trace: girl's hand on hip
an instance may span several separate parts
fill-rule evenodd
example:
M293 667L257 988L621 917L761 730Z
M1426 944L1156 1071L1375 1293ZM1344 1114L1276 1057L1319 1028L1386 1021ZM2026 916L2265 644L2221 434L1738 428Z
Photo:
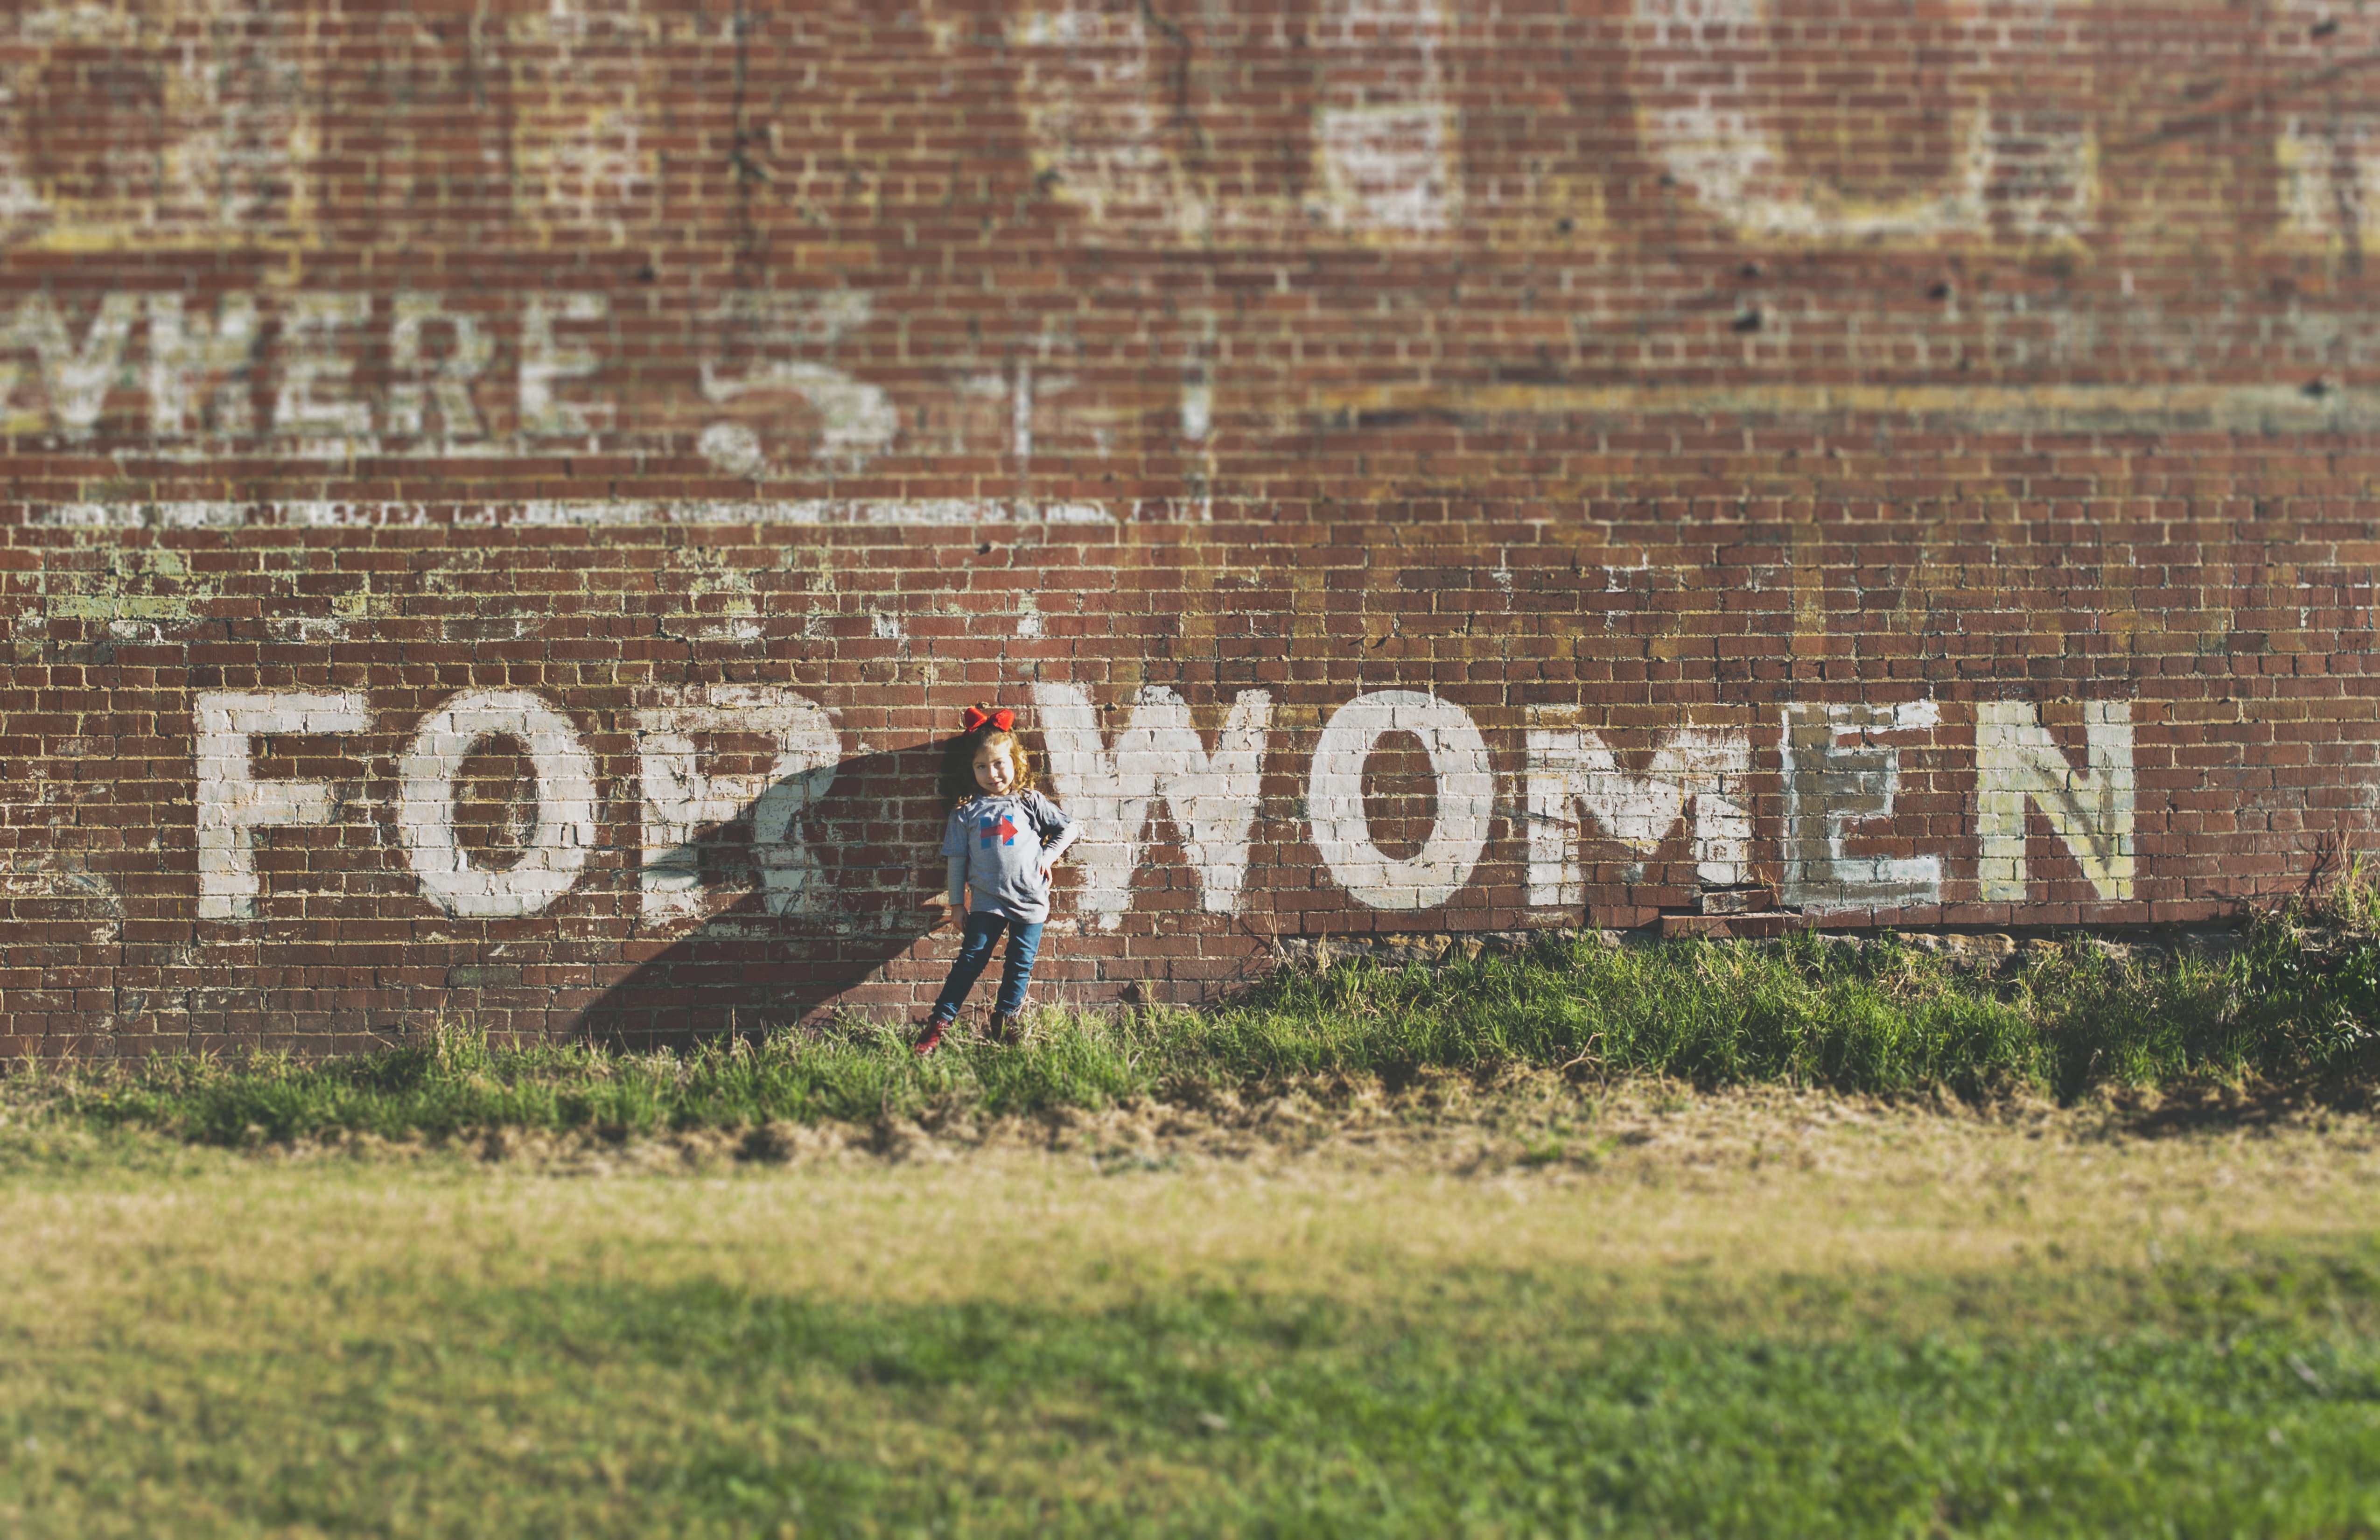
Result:
M1055 862L1045 860L1039 863L1038 869L1040 879L1046 884L1052 882Z

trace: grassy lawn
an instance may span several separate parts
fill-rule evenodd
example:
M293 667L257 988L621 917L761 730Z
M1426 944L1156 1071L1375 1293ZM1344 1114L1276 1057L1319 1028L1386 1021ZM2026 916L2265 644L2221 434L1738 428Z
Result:
M482 1129L578 1130L622 1139L674 1130L894 1119L1023 1116L1147 1100L1180 1102L1350 1077L1395 1086L1428 1071L1477 1076L1512 1069L1559 1069L1577 1079L1665 1077L1703 1085L1790 1084L1882 1095L1937 1094L1984 1100L2022 1092L2070 1101L2105 1088L2265 1079L2369 1078L2380 1062L2367 1022L2380 1020L2380 938L2368 928L2308 935L2282 917L2221 962L2172 954L2150 965L2112 960L2086 942L2039 949L2024 962L1997 970L1968 970L1889 938L1853 952L1804 936L1784 946L1687 942L1637 949L1550 940L1526 953L1391 970L1363 964L1282 973L1220 1009L1077 1017L1045 1012L1021 1049L992 1049L961 1040L921 1062L885 1027L782 1031L682 1053L627 1054L597 1044L490 1045L463 1022L432 1024L384 1052L332 1061L185 1058L0 1077L0 1110L38 1126L150 1129L204 1144L268 1144L347 1134L439 1139Z
M1852 1140L1839 1168L1607 1180L1524 1170L1492 1182L1438 1174L1217 1167L1105 1177L1087 1162L1010 1152L930 1168L867 1166L585 1182L435 1161L409 1166L143 1153L16 1179L1 1200L0 1528L13 1534L783 1534L2368 1533L2380 1526L2380 1265L2371 1129L2350 1155L2333 1134L2269 1150L2204 1139L2152 1149L2047 1149L2014 1132Z
M451 1028L362 1061L213 1061L19 1073L0 1085L0 1532L11 1534L2380 1534L2380 1122L2355 1107L2365 1042L2353 944L2133 968L2074 948L1981 975L1909 952L1691 946L1620 952L1584 943L1443 968L1298 975L1215 1013L1042 1023L1031 1046L915 1057L862 1029L674 1056L493 1047ZM2115 1115L2108 1102L2289 1079L2329 1091L2195 1121ZM766 1129L992 1126L1030 1136L845 1146L775 1164ZM474 1158L490 1128L526 1129L624 1156L604 1178ZM1340 1131L1331 1139L1261 1132L1221 1156L1175 1131L1218 1105L1267 1130L1283 1107ZM636 1175L625 1155L691 1129L714 1134L706 1159ZM1995 1112L1930 1110L1961 1093Z

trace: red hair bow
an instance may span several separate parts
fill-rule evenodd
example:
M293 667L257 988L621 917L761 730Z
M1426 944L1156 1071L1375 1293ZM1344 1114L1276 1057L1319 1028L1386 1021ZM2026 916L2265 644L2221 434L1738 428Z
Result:
M977 707L968 706L964 712L965 732L971 734L978 732L988 723L1000 732L1012 731L1014 720L1014 712L1007 709L997 709L988 714Z

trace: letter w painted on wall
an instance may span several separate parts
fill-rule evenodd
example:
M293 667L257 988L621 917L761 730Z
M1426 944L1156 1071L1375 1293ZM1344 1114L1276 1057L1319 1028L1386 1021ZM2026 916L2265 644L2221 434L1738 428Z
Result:
M1577 906L1585 903L1585 881L1578 847L1582 808L1607 837L1649 855L1693 808L1693 846L1701 882L1728 886L1744 880L1750 829L1744 783L1752 767L1748 734L1733 731L1684 729L1661 741L1644 774L1628 773L1596 734L1577 724L1575 707L1532 708L1526 737L1525 780L1529 819L1528 901L1532 906Z
M2065 758L2029 701L1979 702L1975 728L1981 855L1980 889L1982 901L2022 903L2028 899L2026 803L2040 812L2070 852L2103 902L2132 899L2135 867L2133 840L2135 793L2133 734L2129 702L2085 702L2086 768L2076 770Z
M1034 689L1058 800L1087 826L1076 851L1086 877L1079 905L1102 928L1112 928L1130 906L1132 878L1140 862L1148 819L1161 799L1184 837L1208 913L1234 911L1247 866L1271 703L1266 691L1239 692L1211 756L1207 751L1185 702L1172 690L1152 685L1140 691L1127 724L1111 747L1102 745L1095 710L1085 694L1074 685L1044 683Z

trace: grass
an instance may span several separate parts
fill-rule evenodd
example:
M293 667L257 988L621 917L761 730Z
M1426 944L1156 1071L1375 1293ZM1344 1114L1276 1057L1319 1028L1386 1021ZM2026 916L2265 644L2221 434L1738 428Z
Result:
M2310 1205L2302 1169L2223 1151L2124 1150L2091 1166L2010 1136L1963 1152L2024 1179L2025 1207L1925 1179L1929 1163L1880 1150L1864 1174L1732 1174L1687 1189L1589 1182L1509 1191L1393 1175L1293 1182L1247 1174L1103 1176L1045 1163L577 1182L440 1168L265 1163L203 1152L174 1177L58 1172L1 1193L0 1530L21 1534L2362 1534L2380 1526L2380 1265L2368 1190ZM2142 1223L2119 1196L2155 1171L2173 1212Z
M0 1533L14 1534L2380 1534L2380 1124L2350 1110L2290 1123L2127 1138L2085 1116L2025 1125L1860 1108L1830 1120L1794 1101L1751 1128L1759 1085L2080 1099L2105 1086L2367 1076L2378 912L2361 899L2266 917L2229 958L2131 966L2080 942L1977 974L1910 946L1559 944L1428 968L1285 974L1214 1012L1044 1018L1021 1049L962 1044L920 1063L899 1038L861 1027L659 1054L493 1045L448 1024L374 1056L25 1067L0 1090ZM948 1164L710 1164L692 1174L571 1180L434 1151L449 1135L509 1127L619 1137L781 1122L1004 1115L1515 1069L1569 1072L1499 1175L1461 1179L1451 1166L1196 1160L1168 1169L999 1144ZM407 1162L251 1159L244 1147L349 1133L428 1140L430 1157ZM1680 1133L1630 1145L1647 1118Z
M682 1129L899 1118L957 1110L996 1118L1354 1076L1395 1084L1427 1071L1488 1073L1510 1067L1560 1068L1598 1077L1662 1076L1706 1085L1779 1083L1893 1096L1944 1091L1972 1100L2023 1090L2071 1101L2103 1086L2359 1074L2370 1069L2368 1021L2380 1019L2380 948L2369 928L2307 929L2294 910L2262 921L2249 946L2219 963L2187 956L2151 966L2115 962L2086 941L2046 950L2000 973L1969 971L1889 937L1855 953L1804 936L1782 945L1688 942L1623 950L1590 939L1543 944L1529 953L1387 971L1366 963L1281 975L1220 1009L1099 1017L1043 1013L1025 1048L990 1049L961 1042L920 1062L882 1028L781 1033L675 1053L632 1054L587 1044L495 1046L446 1023L385 1052L325 1061L271 1056L164 1058L128 1067L27 1068L0 1088L20 1120L82 1127L146 1129L221 1146L356 1134L440 1139L483 1128L586 1131L618 1139Z
M378 1314L322 1340L220 1350L146 1364L99 1354L58 1373L55 1399L0 1420L0 1486L24 1532L91 1533L172 1516L178 1529L407 1534L535 1533L1003 1533L1614 1534L2143 1533L2178 1520L2192 1533L2304 1533L2380 1525L2380 1358L2371 1340L2298 1316L2122 1324L2101 1335L2011 1339L1978 1329L1862 1338L1730 1332L1718 1312L1689 1312L1669 1329L1621 1336L1560 1328L1572 1291L1529 1275L1476 1280L1459 1307L1375 1314L1210 1287L1085 1313L987 1302L925 1306L812 1302L710 1283L657 1289L625 1280L441 1293L434 1336ZM2259 1280L2372 1291L2368 1267L2291 1258ZM1527 1323L1481 1331L1478 1316Z

